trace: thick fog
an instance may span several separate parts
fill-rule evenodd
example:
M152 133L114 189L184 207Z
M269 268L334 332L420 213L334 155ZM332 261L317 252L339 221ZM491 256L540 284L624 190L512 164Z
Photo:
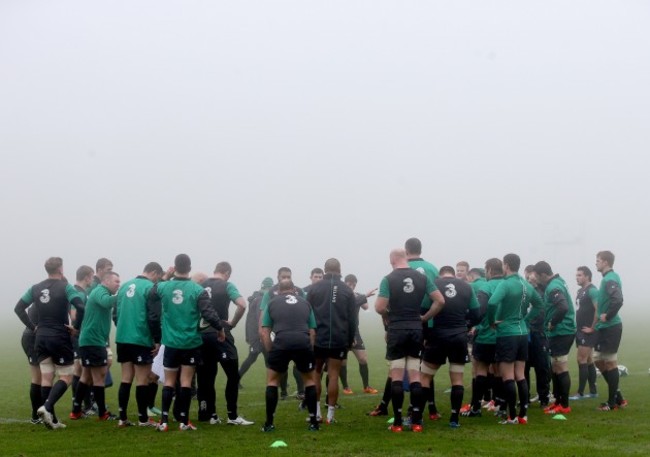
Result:
M115 1L108 2L3 0L0 5L0 173L2 321L19 326L12 307L28 286L45 278L43 263L48 256L63 256L66 275L72 279L77 267L108 256L125 281L154 259L167 267L180 251L192 256L194 269L210 273L219 260L231 261L233 281L246 297L281 266L292 267L297 284L306 285L310 270L332 256L340 259L345 273L356 273L361 291L375 287L389 270L388 251L415 235L424 243L423 257L439 266L467 259L473 267L512 251L521 255L524 265L544 259L574 287L575 267L588 264L595 273L595 253L606 248L616 253L615 269L621 274L626 302L624 318L647 308L643 266L650 256L648 215L650 131L650 3L641 1L546 1L542 2L480 1Z

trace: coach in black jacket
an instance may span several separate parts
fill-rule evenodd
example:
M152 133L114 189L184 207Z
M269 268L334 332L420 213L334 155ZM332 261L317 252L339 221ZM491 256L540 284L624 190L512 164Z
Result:
M327 423L334 422L335 406L338 400L338 379L342 361L346 359L348 350L353 343L357 321L355 298L353 290L344 283L341 278L341 264L336 258L326 260L324 268L325 274L322 280L312 286L306 298L312 306L317 324L314 352L316 361L317 383L316 382L319 404L317 415L320 417L321 378L323 369L326 363L329 378L328 389L328 404Z

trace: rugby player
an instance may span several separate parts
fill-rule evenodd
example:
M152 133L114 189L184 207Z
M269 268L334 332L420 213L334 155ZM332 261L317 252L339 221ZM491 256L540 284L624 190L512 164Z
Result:
M302 375L305 388L305 400L309 413L309 430L316 432L319 428L316 405L317 401L317 394L315 384L315 361L313 347L315 340L316 321L310 304L296 292L297 290L290 279L282 279L278 286L278 292L269 302L265 308L262 318L261 338L268 355L267 384L265 396L266 406L266 420L262 428L263 433L275 430L274 416L278 401L278 385L280 381L281 373L286 372L290 361L293 361ZM274 340L270 339L272 331L275 335Z
M621 281L619 276L613 269L615 257L611 251L601 251L597 254L596 263L597 269L602 275L597 303L598 320L596 327L598 337L595 348L594 360L608 386L608 400L598 408L602 411L609 411L627 406L627 402L619 390L619 375L617 359L617 355L622 335L622 321L619 315L619 311L623 305L623 297Z
M598 289L592 283L592 272L587 266L579 266L576 272L576 280L580 288L577 293L576 300L576 325L577 331L576 335L577 357L579 380L577 393L569 400L579 400L585 398L597 398L596 369L593 359L593 350L597 337L595 327L598 320L597 308L598 296ZM589 393L585 394L585 388L589 381Z
M503 257L504 279L496 288L488 302L488 322L496 328L495 360L498 364L498 370L503 380L504 395L508 409L508 416L500 423L505 424L527 424L528 420L527 415L529 396L528 386L524 374L526 361L528 357L528 329L525 320L535 316L543 310L543 305L540 297L530 284L518 274L520 266L520 257L515 254L508 254ZM520 408L519 415L516 414L517 394L519 394ZM533 306L527 316L529 305Z
M51 257L44 263L48 278L29 288L16 305L14 310L23 324L35 333L34 351L41 373L41 400L45 403L37 409L37 414L47 428L52 429L66 428L64 424L57 420L54 410L55 404L65 393L72 380L74 355L70 334L78 331L78 324L83 318L84 308L83 301L73 286L68 283L63 274L63 260L59 257ZM77 309L77 320L74 327L69 324L69 303ZM31 321L26 311L33 304L38 318L38 325ZM55 373L59 379L53 384Z
M406 251L402 249L393 249L389 257L393 271L382 279L374 309L388 321L386 358L390 363L391 395L394 412L394 421L390 428L392 432L398 433L402 431L402 409L404 398L403 383L404 373L408 373L411 401L413 408L411 429L415 432L422 432L422 389L420 381L420 357L423 341L423 323L434 317L444 307L444 300L440 292L429 278L409 266ZM427 294L433 303L423 316L420 311L423 301Z

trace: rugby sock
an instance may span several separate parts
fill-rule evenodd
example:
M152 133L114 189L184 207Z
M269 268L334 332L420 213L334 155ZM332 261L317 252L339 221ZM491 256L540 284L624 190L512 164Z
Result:
M569 398L568 400L570 390L571 382L570 376L568 371L566 371L561 373L557 374L558 386L558 392L560 396L560 404L564 407L569 407Z
M189 412L191 403L192 393L192 387L181 387L178 401L180 402L180 417L182 424L187 425L189 421Z
M132 383L121 382L118 392L119 416L120 420L124 421L127 420L127 412L130 394Z
M92 389L94 396L96 404L97 402L98 411L98 415L100 418L106 413L105 394L105 386L93 386Z
M619 373L617 368L603 372L608 385L608 402L611 407L617 404L617 393L619 381Z
M327 419L328 421L332 421L333 420L335 415L336 407L331 405L328 405L327 415Z
M277 406L278 400L278 386L266 386L266 421L265 425L272 425L274 421L274 414Z
M41 394L41 385L32 383L30 385L30 399L32 407L32 419L38 419L37 411L39 407L43 405L43 402Z
M437 414L438 412L437 407L435 401L435 385L434 378L432 378L430 382L430 389L426 398L426 400L428 404L428 408L429 414Z
M307 406L308 411L311 424L318 425L317 413L316 409L317 401L317 393L316 386L312 385L305 388L305 399Z
M298 394L304 394L305 392L304 382L303 382L301 373L300 372L294 364L293 369L293 374L296 384L296 389Z
M475 379L474 385L474 389L472 393L472 400L471 402L472 406L472 410L476 411L480 411L481 405L481 401L487 389L486 389L488 382L488 377L481 375L477 375Z
M288 373L286 372L281 375L280 380L280 387L281 395L283 396L287 396L287 391Z
M54 406L57 402L65 393L68 387L67 383L59 379L52 387L47 398L44 403L47 411L54 411Z
M582 395L584 394L584 390L589 376L589 365L585 363L586 364L580 364L578 365L579 371L579 379L578 394Z
M347 374L347 365L342 365L340 368L339 378L340 378L342 385L344 389L348 389L349 388Z
M588 365L588 380L590 392L592 394L597 394L597 375L596 368L595 364L592 363Z
M41 386L41 397L43 401L43 405L45 405L46 404L50 394L52 387L50 386ZM51 409L46 406L46 409L51 412Z
M422 420L423 391L422 386L420 382L414 382L410 384L410 397L412 408L412 423L417 424L421 424Z
M161 423L169 423L169 412L174 396L174 391L175 391L174 387L168 386L164 386L162 390L162 403L161 408L162 410Z
M426 404L427 403L427 399L429 395L430 387L422 387L421 401L420 410L423 414L424 413Z
M148 405L149 399L149 386L143 385L137 385L136 388L135 394L138 410L138 418L141 423L145 423L149 420L147 412Z
M386 410L388 409L388 406L391 400L392 382L392 381L391 377L387 377L381 402L380 406Z
M484 398L486 401L490 401L494 400L494 393L495 377L493 373L488 373L487 376L487 382L485 386L485 391Z
M77 390L73 399L73 413L77 413L81 412L81 409L83 401L86 397L90 389L89 385L85 383L80 381L77 386Z
M366 364L359 364L359 370L362 381L364 388L364 389L369 387L369 372L368 365Z
M528 383L525 378L516 382L520 405L519 417L526 417L529 404L529 388Z
M504 393L505 399L508 409L508 417L513 420L516 416L516 391L515 382L512 378L508 380L504 381Z
M555 398L555 404L560 404L560 392L559 385L558 374L557 374L553 372L552 375L552 391L553 395Z
M459 422L459 414L462 404L464 393L464 386L460 385L453 385L451 391L450 395L451 411L450 422Z
M392 402L394 413L394 426L402 426L402 408L404 399L403 382L402 380L392 382L391 388L391 392Z
M494 376L494 382L493 386L495 402L500 408L500 410L505 410L506 406L506 399L505 388L503 378L499 376Z
M157 382L152 382L147 385L149 393L148 398L148 407L151 408L155 407L155 401L156 399L159 386Z
M72 379L71 386L73 399L76 394L78 384L80 380L80 376L74 375Z

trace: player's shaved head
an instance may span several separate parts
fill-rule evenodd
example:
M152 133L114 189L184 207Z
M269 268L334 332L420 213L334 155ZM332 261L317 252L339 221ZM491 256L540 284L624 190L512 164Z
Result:
M339 261L335 258L330 258L325 262L324 269L325 273L341 274L341 265Z
M409 238L405 243L405 249L407 253L407 254L414 255L420 255L422 250L422 245L421 241L417 238L413 237L414 238Z
M191 270L191 261L190 257L186 254L178 254L175 258L174 263L175 271L181 274L188 274Z
M62 267L63 265L63 261L61 257L51 257L46 260L46 261L44 266L47 273L51 275L59 273L59 271Z
M394 267L397 265L402 264L406 264L406 260L407 256L405 250L401 248L396 248L392 250L391 250L389 258L390 258L390 262Z

